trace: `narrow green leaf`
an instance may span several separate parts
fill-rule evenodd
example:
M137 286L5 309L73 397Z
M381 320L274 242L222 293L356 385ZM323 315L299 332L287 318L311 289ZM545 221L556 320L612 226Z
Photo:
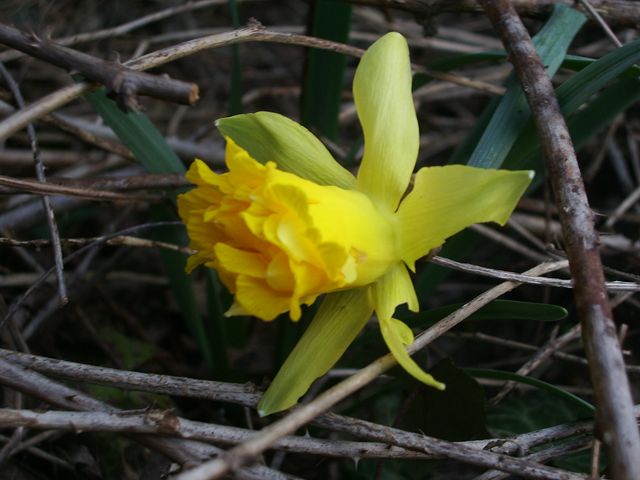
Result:
M630 67L640 60L640 40L637 40L613 51L579 71L557 88L556 92L563 114L569 117L590 98L612 80L618 76L627 72ZM523 165L523 158L534 158L531 153L538 148L539 143L533 123L529 122L526 127L520 134L506 160L506 165L511 168L517 165ZM605 111L613 113L612 108L607 108L605 104L600 104L601 107L605 107ZM602 115L606 119L611 115ZM615 105L625 105L619 102ZM600 125L606 125L603 121Z
M258 404L258 412L262 416L277 412L293 406L315 380L326 373L338 360L365 325L372 313L368 292L366 287L328 294L323 301L315 317L293 350Z
M483 307L466 319L469 320L528 320L548 322L558 321L566 317L568 313L566 309L560 306L548 304L507 300L496 300ZM456 303L411 315L406 318L407 323L410 323L412 327L425 327L433 324L462 307L465 303Z
M633 78L623 78L602 89L599 95L567 120L574 147L579 150L596 134L607 126L622 112L629 108L640 99L640 80ZM508 168L518 169L523 168L532 168L542 171L542 153L539 143L535 141L535 137L522 135L522 144L518 144L509 155L505 163ZM534 184L542 180L543 176L539 175L534 179Z
M217 120L216 125L222 134L231 138L241 147L248 151L251 156L262 163L273 161L282 169L293 173L322 185L334 185L346 188L353 188L355 184L355 177L347 170L338 164L323 144L306 128L285 116L271 112L258 112L256 113L238 115Z
M214 352L207 335L197 303L194 291L192 278L185 274L185 258L183 254L165 249L160 249L159 253L173 293L181 313L203 356L205 361L210 368L216 368L213 361ZM185 243L184 230L171 227L157 230L154 235L157 240L180 245ZM168 219L172 219L176 216L164 206L158 205L151 210L155 221L160 221Z
M507 90L498 105L472 155L466 163L471 166L487 168L499 168L530 117L530 110L518 79L512 74L506 84ZM534 45L548 71L549 77L553 76L560 66L575 35L586 21L586 17L582 13L558 3L554 9L553 15L534 38Z
M183 174L186 170L182 162L169 146L153 124L144 113L133 112L125 113L110 99L106 95L103 87L85 95L85 97L96 111L124 144L132 151L136 158L149 173L174 173Z
M344 74L346 59L345 55L318 49L309 49L308 53L305 77L302 93L302 123L309 128L315 129L322 135L332 140L337 140L338 134L338 118L344 81ZM350 33L352 7L344 2L333 0L317 0L313 8L310 35L346 44Z
M592 417L595 413L595 407L588 402L573 394L554 385L532 377L524 376L509 372L498 370L474 368L465 368L464 370L474 377L479 378L487 378L508 381L512 381L533 386L540 389L571 402L575 407L579 409L587 416Z

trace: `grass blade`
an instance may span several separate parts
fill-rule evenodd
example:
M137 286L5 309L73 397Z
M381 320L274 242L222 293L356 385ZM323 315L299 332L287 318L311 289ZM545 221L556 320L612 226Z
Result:
M579 409L584 412L586 416L591 417L595 414L595 407L588 402L573 394L554 385L532 377L524 376L509 372L498 370L474 368L465 368L464 370L472 376L478 378L485 378L502 380L507 381L511 381L523 384L530 385L550 393L560 398L568 400Z
M338 136L338 117L342 92L344 85L344 74L346 59L344 55L317 49L309 49L302 95L302 123L309 128L317 131L323 136L335 141ZM323 38L339 42L346 43L350 32L352 7L342 2L334 0L318 0L313 11L310 34L316 37Z
M466 163L471 166L486 168L499 168L519 136L522 129L530 118L530 111L522 89L517 78L512 74L506 83L507 91L500 101L472 155ZM575 35L586 21L586 17L581 13L558 3L554 9L553 15L540 31L534 38L534 44L540 56L547 68L549 76L553 76L560 66Z
M466 320L499 320L503 319L512 320L529 320L547 322L553 322L561 320L567 316L567 310L561 306L541 303L504 300L495 300L473 314ZM457 303L437 308L409 316L406 320L413 326L418 326L422 328L433 324L462 307L465 303Z

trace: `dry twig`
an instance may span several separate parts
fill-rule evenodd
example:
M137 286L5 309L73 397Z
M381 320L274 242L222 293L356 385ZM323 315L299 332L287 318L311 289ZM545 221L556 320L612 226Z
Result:
M28 35L16 29L0 23L0 43L4 44L69 71L79 73L89 80L103 84L116 95L119 105L123 108L130 110L140 110L136 95L144 95L169 101L191 105L198 99L198 88L196 84L171 79L167 77L137 72L118 63L105 61L84 53L57 44L46 38L41 38L34 34Z
M348 45L308 36L266 30L258 21L253 21L246 27L229 32L202 37L160 50L126 62L122 66L138 71L150 69L210 48L216 48L244 42L269 42L310 47L341 53L347 55L359 57L363 54L364 50ZM0 122L0 140L5 139L31 122L61 107L67 103L90 91L94 87L88 82L79 82L50 94ZM439 80L447 81L471 88L481 89L494 94L501 94L503 89L490 84L448 73L429 70L420 67L420 71Z
M482 8L476 0L459 0L455 1L443 0L342 0L353 3L407 10L423 16L429 17L444 13L481 12ZM622 27L636 27L640 21L640 5L634 0L590 0L590 3L596 12L610 24ZM579 6L575 0L514 0L513 5L519 14L526 17L541 18L549 16L555 4L562 3L571 7Z
M42 199L42 205L44 209L53 247L54 265L54 269L57 278L59 302L62 306L67 303L68 299L66 285L64 277L64 271L58 226L55 218L55 214L48 196L43 194ZM33 155L34 166L37 179L41 184L46 184L45 168L40 155L38 142L33 124L27 122L26 127ZM11 75L1 62L0 64L0 74L10 90L19 108L24 108L24 102L23 97L17 84Z
M49 379L35 372L0 358L0 383L53 405L74 410L110 413L118 413L118 409ZM221 453L220 449L211 445L193 440L157 437L148 435L131 435L135 440L144 445L160 452L177 462L187 465L197 463L213 455ZM238 472L241 478L256 478L285 480L285 476L265 467L250 467L244 471Z

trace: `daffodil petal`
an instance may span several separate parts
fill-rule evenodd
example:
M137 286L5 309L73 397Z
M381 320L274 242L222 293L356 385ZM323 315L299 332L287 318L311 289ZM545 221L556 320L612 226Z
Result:
M413 335L409 327L402 322L394 318L388 318L379 318L381 332L386 343L389 349L398 363L410 374L415 378L420 381L439 390L444 390L446 386L442 383L437 381L429 374L423 371L420 367L410 356L404 347L413 341Z
M242 114L217 120L216 125L223 135L230 138L259 162L265 164L269 161L275 162L279 168L322 185L333 185L349 189L355 187L355 178L351 173L336 162L328 150L311 132L301 125L280 114L269 112L258 112L250 114Z
M396 210L399 201L406 190L416 161L419 145L419 130L411 90L412 78L408 47L406 41L402 35L392 32L379 39L365 52L356 71L353 86L354 98L359 118L363 129L365 142L364 154L358 176L358 188L392 211Z
M372 309L367 286L327 295L310 325L285 362L258 404L258 413L263 416L286 409L294 405L316 379L325 374L338 360L367 322L371 315Z
M391 318L397 306L406 303L411 311L418 311L419 307L418 300L406 266L400 262L398 262L388 270L385 275L376 281L372 286L374 308L377 314L381 318Z
M417 172L413 189L402 202L397 213L399 227L400 251L406 264L413 270L415 261L443 243L445 239L472 224L493 221L502 225L506 222L533 177L533 171L511 171L476 168L459 165L452 165L443 167L425 167Z

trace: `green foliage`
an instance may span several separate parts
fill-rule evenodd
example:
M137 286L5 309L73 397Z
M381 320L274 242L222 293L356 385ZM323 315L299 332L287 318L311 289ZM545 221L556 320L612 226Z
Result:
M316 49L309 49L302 94L302 123L310 129L315 129L323 136L335 141L338 136L338 117L344 85L344 73L346 62L346 57L337 53ZM352 7L344 2L333 0L316 0L312 13L310 35L346 44L350 33Z
M531 302L526 302L506 300L495 300L471 315L465 320L497 320L501 319L516 320L530 320L546 322L553 322L561 320L567 316L566 308L556 305ZM419 327L424 328L433 324L462 307L465 303L456 303L411 315L406 318L407 322L413 327Z
M499 168L530 117L530 113L524 93L515 74L512 74L506 83L506 92L497 105L472 154L466 163L471 166L486 168ZM575 10L558 4L552 16L534 38L534 44L538 53L547 69L549 76L553 77L560 66L574 37L586 20L586 16Z
M575 411L581 415L581 418L592 418L595 412L595 407L590 403L571 393L556 386L533 377L525 376L506 371L476 368L467 368L466 371L471 375L477 378L488 378L515 382L533 386L548 393L572 404Z

